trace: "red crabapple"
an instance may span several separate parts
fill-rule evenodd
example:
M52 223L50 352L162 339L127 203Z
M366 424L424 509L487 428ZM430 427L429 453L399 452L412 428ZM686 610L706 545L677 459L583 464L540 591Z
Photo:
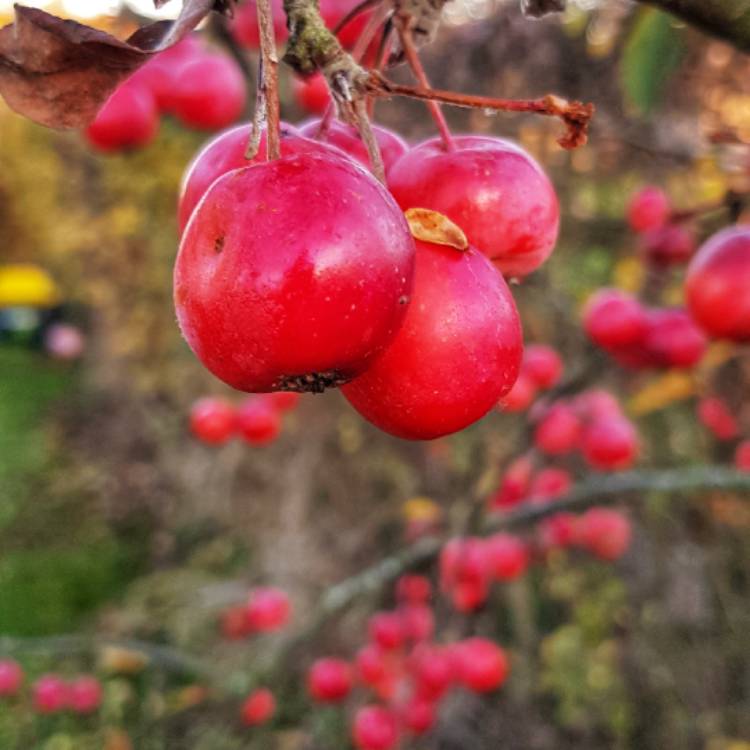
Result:
M620 416L622 412L617 398L607 391L602 389L590 389L579 394L574 400L574 407L580 418L586 421L603 417Z
M250 594L249 600L246 606L246 615L249 628L256 632L269 632L281 629L288 623L291 616L291 605L288 597L285 592L273 587L262 587L253 590Z
M685 284L687 304L691 315L710 337L742 342L750 341L750 226L735 226L726 228L711 237L701 246L688 267Z
M299 106L306 111L312 114L322 115L332 103L332 99L325 76L319 73L306 78L295 78L293 84L293 90L295 98Z
M512 413L524 411L529 407L534 400L537 394L537 387L528 375L521 371L516 381L509 392L498 401L498 408L500 411Z
M248 622L246 606L241 605L237 605L228 608L220 615L220 626L222 634L226 638L232 640L237 640L242 639L250 635L252 631Z
M485 553L489 570L494 579L500 581L515 580L524 574L529 564L529 555L525 544L518 538L506 533L498 533L488 538L485 543Z
M528 496L533 469L533 463L529 457L523 456L514 460L506 470L498 490L490 499L490 507L494 510L506 510L516 506Z
M454 150L446 151L440 139L431 139L411 149L393 165L388 173L388 186L402 209L417 207L435 210L447 216L465 232L470 243L492 260L504 275L523 276L538 268L552 252L557 238L559 219L558 200L552 185L541 167L517 145L495 137L467 135L454 138Z
M37 712L43 714L48 714L60 712L66 708L68 704L68 687L64 681L58 676L53 674L48 674L39 678L34 684L32 690L34 707Z
M15 661L11 659L0 660L0 697L5 697L15 695L21 687L23 680L23 672L19 664Z
M552 549L567 548L576 543L578 538L578 519L573 513L560 512L542 520L538 527L538 544L544 554Z
M413 642L422 642L430 639L434 635L435 627L435 620L433 612L431 608L425 604L409 603L401 606L398 610L402 621L402 629L407 639Z
M700 399L697 409L698 418L702 424L712 432L717 439L724 440L731 440L739 435L739 427L737 421L724 400L715 396L711 396Z
M108 152L143 147L152 141L156 134L159 120L156 103L152 94L145 87L126 82L118 87L98 112L96 118L85 130L85 136L90 144L101 151Z
M569 472L565 469L554 467L548 467L538 472L532 480L528 493L529 497L532 502L547 502L556 498L566 495L572 486L573 480Z
M489 575L485 546L483 540L474 537L465 539L459 538L453 539L446 543L441 552L439 563L441 589L450 596L454 607L459 611L464 613L476 610L485 603L488 595Z
M707 348L707 341L705 336L684 309L658 309L650 311L648 318L648 328L643 343L643 347L655 365L664 367L683 368L691 368L701 360Z
M456 658L460 680L465 687L473 692L482 693L494 691L502 685L506 679L509 671L509 662L503 649L488 639L476 637L465 640L456 645Z
M402 710L402 721L407 730L413 734L420 735L430 731L434 725L436 720L436 711L434 703L423 698L416 697L409 700L404 706Z
M741 471L750 471L750 440L744 440L737 446L734 457L735 467Z
M619 511L606 508L591 508L580 517L577 524L577 530L578 542L600 559L610 561L617 559L622 556L630 544L632 533L630 521Z
M194 435L203 442L213 445L220 445L225 443L234 436L237 428L236 413L233 405L224 399L215 397L204 397L195 402L191 408L190 415L190 426Z
M246 726L255 726L267 723L274 716L276 709L276 701L272 692L264 687L253 691L247 696L242 705L241 710L241 717L242 723Z
M345 660L334 658L322 658L314 662L308 673L307 683L309 693L315 700L320 702L337 703L342 701L350 694L352 687L352 677L350 665Z
M620 290L606 288L598 291L587 302L583 312L583 328L592 341L603 348L609 350L639 344L647 330L647 313L636 298Z
M322 138L323 142L336 147L348 155L352 159L369 169L370 163L367 149L358 132L354 127L337 120L332 120L329 124L328 128ZM386 173L388 173L394 163L407 152L408 147L404 140L396 133L380 125L373 125L373 132L378 144ZM314 119L307 122L300 127L300 134L316 140L320 127L320 119Z
M629 468L634 463L639 449L637 432L633 424L626 418L622 416L613 416L596 419L586 426L583 432L581 443L581 450L586 461L594 468L605 471L611 471Z
M643 234L641 242L641 251L648 262L657 267L666 267L686 263L694 253L696 245L693 232L681 224L667 224L663 226L649 230Z
M375 686L382 682L387 676L388 669L384 652L377 645L369 644L358 650L355 660L356 669L358 678L365 684L371 686Z
M237 411L236 420L237 433L247 442L252 445L260 446L269 444L277 438L281 430L281 417L279 411L266 399L258 397L252 397L243 401Z
M231 58L216 54L204 54L184 64L180 69L174 82L173 103L175 116L186 126L204 130L217 130L228 126L239 118L245 106L246 88L243 75L237 64Z
M560 356L554 348L543 344L532 344L525 348L522 367L522 371L539 389L546 390L556 385L562 375L563 369L563 364Z
M397 720L393 713L384 707L373 705L369 705L356 710L352 730L354 743L359 750L389 750L395 747L399 736Z
M265 394L263 398L275 408L278 412L286 412L295 409L298 405L301 398L301 394L289 391L281 391Z
M513 385L519 373L522 350L522 336L520 322L513 298L505 282L483 255L471 247L462 252L453 247L418 241L414 292L403 326L391 344L366 372L342 388L343 395L361 415L384 431L405 439L432 439L461 430L483 417Z
M639 233L658 228L665 224L671 214L671 205L668 197L660 188L653 186L647 186L636 192L631 198L627 210L628 223L633 230Z
M175 304L182 333L197 356L212 373L239 390L258 392L274 390L318 391L347 381L365 370L398 332L409 306L414 264L414 244L406 219L382 186L357 166L333 154L299 154L227 173L212 185L199 205L183 236L175 268Z
M455 677L454 662L449 652L444 648L434 645L423 644L417 647L410 656L410 670L415 684L416 694L431 701L440 699L453 684Z
M358 0L320 0L320 12L328 28L332 29L352 10L359 4ZM363 31L372 12L365 12L359 13L340 30L337 36L343 47L353 47Z
M535 428L534 437L534 445L543 452L550 455L565 455L577 449L580 441L581 423L573 408L567 404L559 401L552 405L543 416Z
M400 577L396 583L396 595L399 601L403 603L418 604L424 604L431 598L432 592L432 585L427 577L420 575L408 574Z
M382 611L374 614L369 621L368 628L370 640L384 650L392 650L400 648L404 643L406 636L404 625L401 615L397 612Z
M83 715L92 713L98 709L102 700L102 687L100 682L95 678L91 676L82 676L73 680L68 686L68 704L70 708L74 713Z

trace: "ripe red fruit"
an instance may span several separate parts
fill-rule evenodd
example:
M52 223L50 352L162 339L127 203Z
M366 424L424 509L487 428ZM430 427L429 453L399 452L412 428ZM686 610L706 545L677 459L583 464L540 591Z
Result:
M325 76L319 73L306 78L295 78L293 84L293 92L298 105L307 112L320 115L324 113L332 102L331 96Z
M416 603L409 603L401 606L398 610L402 620L402 625L403 631L407 639L413 642L422 642L432 638L435 630L435 618L432 610L428 605Z
M338 148L354 160L369 169L370 163L367 149L355 128L338 120L331 121L322 141ZM380 125L373 125L373 132L378 144L386 173L388 173L393 164L409 149L406 142L396 133ZM303 124L300 128L300 134L316 140L320 127L320 119L314 119Z
M265 130L261 135L258 152L254 159L248 161L245 157L250 135L250 125L244 124L228 129L207 142L190 163L182 179L178 208L178 220L181 233L184 229L197 204L217 178L233 170L265 162L267 155ZM281 129L281 152L283 156L289 156L299 153L336 153L329 145L301 137L296 129L284 123Z
M454 139L455 150L446 151L440 139L431 139L413 148L394 164L388 174L389 188L402 208L420 207L434 210L446 215L466 233L470 243L495 262L502 273L509 276L526 275L542 264L552 252L556 241L559 222L559 207L555 192L547 176L538 164L518 146L502 139L486 136L459 136Z
M522 371L539 389L546 390L557 384L563 372L563 364L560 356L554 348L541 344L532 344L525 348L522 367Z
M519 538L503 533L498 533L488 538L485 543L485 553L489 570L492 576L499 581L515 580L524 574L529 564L529 555L525 544Z
M376 613L370 618L368 626L369 636L372 642L376 644L381 648L385 650L392 650L400 648L404 643L406 638L406 634L402 617L398 612L387 612L386 611Z
M637 456L639 448L637 431L632 423L626 418L622 416L613 416L596 419L586 426L583 432L581 443L581 447L584 458L593 468L605 471L619 470L631 467Z
M744 226L727 227L714 235L705 242L694 257L687 270L685 287L688 309L695 320L710 337L742 342L750 341L750 227Z
M234 436L237 428L236 412L232 404L222 398L210 397L204 397L195 402L191 408L190 415L190 426L194 435L203 442L214 445L220 445L225 443Z
M358 650L355 661L358 676L361 681L367 685L372 686L376 686L386 678L388 670L385 656L383 651L379 647L369 644Z
M230 24L231 30L236 40L242 45L252 49L260 49L260 38L257 13L257 6L255 0L246 0L237 6L234 12L234 17ZM286 17L283 7L283 0L271 0L271 7L275 37L277 44L282 44L288 37L288 30L286 24Z
M621 408L619 403L615 396L603 389L590 389L579 394L574 400L574 407L580 418L586 422L593 419L621 415Z
M23 672L19 664L15 661L11 659L0 660L0 697L6 697L16 694L20 688L23 681Z
M99 681L95 678L91 676L82 676L72 681L68 687L68 705L73 712L79 714L87 714L92 713L98 709L101 704L102 698L102 687Z
M275 408L278 412L286 412L295 409L298 405L301 398L301 394L294 392L278 392L264 394L263 398Z
M434 726L436 719L436 711L434 703L421 698L417 697L409 700L402 709L402 720L403 724L412 734L419 735L426 733Z
M258 397L252 397L243 401L237 411L236 420L238 434L249 444L259 446L270 444L279 436L281 429L281 417L279 411L266 399Z
M555 467L550 467L540 470L533 479L529 491L529 499L533 502L546 502L562 496L568 493L573 483L572 477L567 470Z
M685 226L678 224L668 224L664 226L652 229L643 234L641 244L641 251L648 262L657 267L666 267L686 263L695 251L696 244L693 232Z
M543 452L550 455L565 455L578 448L581 434L581 423L574 409L564 402L557 402L550 407L537 424L534 434L534 445Z
M307 683L310 694L315 701L335 703L345 700L352 688L351 666L345 660L334 658L324 658L315 661L309 671Z
M456 658L460 680L465 687L474 692L482 693L494 691L502 685L506 679L509 671L509 663L504 650L490 640L476 637L465 640L456 646Z
M736 468L742 471L750 471L750 440L744 440L737 446L734 457L734 461Z
M221 614L220 621L220 626L222 634L225 638L232 640L238 640L246 637L252 632L247 619L247 610L245 606L237 605L227 609Z
M656 366L679 368L691 368L701 360L707 348L707 338L683 309L659 309L650 311L648 318L648 327L643 346L651 360Z
M472 248L462 252L450 247L418 241L414 293L403 325L392 343L365 373L342 388L344 396L360 414L386 432L407 439L431 439L456 432L481 419L513 385L519 373L522 350L522 332L516 307L507 285L484 256Z
M353 731L354 743L359 750L389 750L395 746L398 740L398 726L396 718L388 709L379 706L371 705L360 708L354 716Z
M396 594L397 598L400 602L416 604L424 604L431 598L432 592L432 586L429 580L425 576L419 575L403 575L396 581Z
M214 374L237 389L254 392L277 390L317 391L346 381L363 371L399 330L407 309L413 274L414 244L404 216L380 184L354 164L334 155L301 154L230 172L216 181L198 206L183 237L175 268L175 303L182 332L199 359Z
M454 662L449 652L444 648L432 645L420 645L414 650L409 661L410 670L414 681L417 695L432 701L440 699L452 685L455 677Z
M573 513L561 512L542 520L538 527L538 543L543 554L553 549L570 547L577 542L577 533L578 519Z
M596 556L603 560L611 561L620 558L630 545L632 534L631 524L627 517L618 511L606 508L591 508L582 515L578 520L576 533L580 544Z
M514 507L528 496L533 468L533 463L529 457L523 456L514 460L506 470L498 490L490 499L489 505L492 510L506 510Z
M143 147L152 141L158 130L159 119L156 103L152 94L143 86L127 82L119 86L98 112L96 118L85 130L85 136L90 144L101 151L108 152Z
M441 551L439 563L441 589L450 595L454 606L459 612L469 612L475 610L484 604L488 594L489 572L484 541L476 538L455 538L446 543Z
M632 196L627 209L627 217L630 227L636 232L643 232L661 227L668 220L671 210L670 202L667 196L660 188L653 186L646 186Z
M228 126L239 118L245 106L246 88L242 72L233 60L223 55L213 54L204 54L189 61L182 65L174 81L173 100L174 115L185 125L202 130L217 130Z
M583 312L583 327L586 333L594 343L608 350L637 345L643 338L647 329L647 314L638 300L626 293L616 289L601 289L588 300Z
M260 632L268 632L282 629L288 622L291 615L291 605L288 597L285 592L273 587L263 587L252 590L246 609L246 615L249 628L253 631Z
M34 684L32 689L33 695L33 702L35 710L42 714L47 714L60 712L66 708L68 704L68 687L64 681L56 675L52 674L48 674L39 678Z
M512 413L524 411L529 407L534 400L537 394L537 387L528 375L526 375L522 370L510 391L498 401L498 410Z
M320 5L321 14L328 28L332 29L336 27L341 19L359 4L357 0L321 0ZM341 29L337 36L343 47L350 47L355 44L365 27L372 12L365 11L357 15Z
M276 709L276 701L274 695L269 689L262 688L256 690L249 694L243 703L241 709L241 719L244 725L249 726L254 726L261 725L269 721L275 713Z
M736 419L725 402L719 397L713 396L703 398L698 402L697 412L700 422L706 427L720 440L731 440L739 435L739 427Z

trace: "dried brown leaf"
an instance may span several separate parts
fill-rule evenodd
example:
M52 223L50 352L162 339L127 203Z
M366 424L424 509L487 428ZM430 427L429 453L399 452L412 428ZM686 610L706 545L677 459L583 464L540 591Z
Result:
M412 234L416 239L437 244L446 245L461 251L467 250L469 244L466 236L461 228L441 213L428 209L414 207L406 210L405 215Z
M155 54L173 45L187 34L215 7L215 0L185 0L180 16L173 22L160 21L144 26L124 41L104 32L71 20L64 20L38 9L15 5L15 22L0 29L0 94L14 111L34 121L52 128L80 128L90 123L102 105L116 87Z

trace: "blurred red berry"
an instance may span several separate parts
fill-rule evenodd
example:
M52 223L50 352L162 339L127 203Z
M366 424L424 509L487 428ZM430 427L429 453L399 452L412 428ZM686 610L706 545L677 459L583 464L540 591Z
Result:
M539 471L532 480L529 490L529 499L533 502L545 502L563 496L568 493L573 483L573 479L568 471L564 469L555 467L549 467Z
M694 253L696 246L695 238L693 232L682 224L667 224L663 226L649 230L643 234L641 244L642 253L648 262L655 266L664 267L686 263Z
M743 440L737 447L735 453L734 460L736 468L742 471L750 471L750 440Z
M620 289L600 289L588 300L583 311L583 329L594 343L608 351L636 345L643 339L648 327L647 313L638 300Z
M454 662L449 652L444 648L434 645L424 645L417 646L411 655L409 665L417 694L432 701L441 698L453 683L455 677Z
M640 233L660 227L665 224L671 214L671 206L668 197L660 188L653 186L646 186L635 193L631 198L627 208L627 216L628 222L633 231Z
M247 637L252 631L248 622L246 606L238 605L227 609L221 614L220 621L220 626L222 634L225 638L232 640L238 640Z
M403 575L396 581L396 596L399 601L408 603L417 604L425 603L432 597L432 585L427 577L420 575Z
M222 398L206 397L195 402L191 408L190 415L190 426L194 435L203 442L214 445L220 445L226 443L235 433L237 427L235 410L231 403Z
M516 579L523 575L528 567L529 557L527 548L523 541L514 536L504 533L499 533L487 538L485 545L487 561L491 575L498 581L507 581Z
M648 316L648 327L643 346L657 366L679 368L691 368L701 360L707 348L707 338L684 309L653 309Z
M415 603L407 603L400 607L399 612L402 622L402 627L406 638L413 642L422 642L428 640L433 636L435 629L435 621L433 611L428 605Z
M564 402L557 402L551 406L537 424L534 434L534 444L541 451L550 455L565 455L577 449L579 445L581 432L581 423L574 410Z
M593 554L603 560L612 561L622 556L629 547L632 535L631 524L627 517L617 510L605 508L591 508L579 518L577 532L579 543Z
M68 707L68 686L59 676L52 674L48 674L39 678L34 684L32 689L33 697L33 703L35 710L39 713L46 714L57 713Z
M527 345L524 351L522 367L522 372L539 388L545 390L550 388L557 384L563 372L563 363L561 357L555 349L547 345L539 344Z
M715 437L721 440L730 440L736 438L739 433L739 427L736 419L725 402L720 397L712 396L703 398L698 403L697 412L698 418L703 425L713 433Z
M301 398L301 394L296 392L288 391L279 391L265 394L263 398L281 412L291 411L297 407Z
M251 396L243 401L237 411L236 417L238 434L249 444L259 446L270 444L279 436L282 424L278 409L263 396Z
M376 644L381 648L387 650L392 650L397 649L404 645L406 636L403 619L398 612L383 611L376 613L370 618L368 626L369 636L372 642Z
M73 712L79 714L87 714L95 712L100 706L102 699L102 687L100 682L95 678L91 676L81 676L72 681L68 687L68 705Z
M309 671L307 683L310 695L317 701L322 702L335 703L340 702L348 696L352 688L352 672L349 663L344 660L336 658L323 658L315 661Z
M524 411L529 407L536 397L537 393L537 387L532 379L522 371L509 392L498 401L498 410L513 413Z
M457 644L456 655L460 680L465 687L474 692L482 693L494 691L502 685L506 679L509 671L509 662L503 649L493 642L487 639L477 637L469 639Z
M360 750L389 750L397 745L399 733L397 720L392 712L380 706L370 705L361 708L355 713L352 731L355 745Z
M388 671L386 657L383 651L377 645L369 644L359 650L356 655L355 662L358 678L365 684L371 686L376 686L385 678Z
M415 697L408 701L402 709L402 721L405 728L413 734L420 735L425 733L432 729L436 721L436 709L434 703L419 697Z
M583 455L588 464L594 468L605 471L611 471L629 468L634 462L637 456L639 448L637 432L632 422L623 416L598 418L585 427L583 434L581 447Z
M21 666L15 661L11 659L0 660L0 697L5 697L15 695L21 687L23 680L23 672Z
M254 726L261 725L269 721L275 713L276 709L276 701L274 695L269 689L262 688L256 690L249 694L243 703L241 709L241 719L243 724L247 726Z
M281 629L289 622L291 615L291 605L288 597L285 592L273 587L256 588L251 592L246 609L247 622L250 629L257 632L269 632Z

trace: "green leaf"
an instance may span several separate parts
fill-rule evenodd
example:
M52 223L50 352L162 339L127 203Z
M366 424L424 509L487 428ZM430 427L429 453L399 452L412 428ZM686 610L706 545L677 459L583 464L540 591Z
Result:
M654 9L641 9L626 41L621 62L620 75L622 87L629 103L641 114L648 114L658 102L670 77L680 63L684 50L684 43L680 31L669 16Z

